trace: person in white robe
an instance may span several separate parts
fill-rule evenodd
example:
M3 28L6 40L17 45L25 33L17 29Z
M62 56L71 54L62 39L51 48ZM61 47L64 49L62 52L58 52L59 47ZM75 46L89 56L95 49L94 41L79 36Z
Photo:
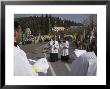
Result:
M46 70L48 70L49 66L47 62L46 63L46 59L39 59L39 60L35 62L36 63L32 65L28 62L31 60L27 59L26 53L21 49L20 48L18 45L20 41L20 38L21 34L20 36L21 29L20 24L18 22L14 22L14 75L17 76L38 76L38 72L42 72L44 71L46 74ZM45 69L44 67L45 65ZM41 65L38 65L39 64ZM42 68L42 71L41 70Z
M74 54L75 59L73 63L72 61L72 65L71 63L70 67L72 71L73 72L71 72L73 76L96 76L97 74L97 58L94 52L88 52L85 50L81 50L75 49L74 53L75 55Z
M60 44L62 45L60 45L62 49L61 56L61 60L64 61L68 61L69 59L69 42L66 40L65 40Z
M48 61L53 62L58 61L58 56L59 44L57 40L55 39L54 39L50 41L50 60Z

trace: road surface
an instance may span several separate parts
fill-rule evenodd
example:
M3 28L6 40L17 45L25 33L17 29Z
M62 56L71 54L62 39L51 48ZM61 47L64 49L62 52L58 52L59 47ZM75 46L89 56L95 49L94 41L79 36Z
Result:
M60 53L61 53L59 50L59 56L58 54L59 60L55 62L49 62L48 60L49 66L50 66L46 75L47 76L72 76L72 72L75 70L72 70L70 66L71 66L71 65L74 61L74 56L72 55L74 50L74 48L71 42L70 43L70 49L69 47L70 58L69 62L64 62L60 60ZM28 59L32 59L37 61L39 58L45 57L44 53L42 52L46 51L44 49L48 46L47 42L40 42L42 43L32 44L34 43L30 44L23 45L19 46L26 52ZM46 52L47 57L47 61L49 58L49 54L50 53ZM43 73L39 73L40 77L41 76L45 75Z

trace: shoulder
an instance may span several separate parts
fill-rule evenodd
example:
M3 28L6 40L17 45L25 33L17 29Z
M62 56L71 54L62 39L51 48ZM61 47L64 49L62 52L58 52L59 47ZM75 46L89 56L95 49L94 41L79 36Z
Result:
M93 60L97 59L97 58L94 52L86 52L79 57L87 60L90 59L95 59Z
M14 56L23 55L21 56L26 56L26 54L22 49L21 50L19 46L15 47L14 48Z
M19 52L19 48L14 46L14 56L18 55L20 51Z

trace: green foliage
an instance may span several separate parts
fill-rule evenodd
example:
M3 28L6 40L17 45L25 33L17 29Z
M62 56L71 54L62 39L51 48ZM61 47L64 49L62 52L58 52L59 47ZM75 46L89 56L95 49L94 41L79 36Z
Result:
M20 24L22 28L24 34L26 28L29 27L31 30L33 35L35 36L39 34L40 33L43 35L51 34L52 32L52 27L56 26L55 25L59 27L63 27L68 28L68 27L77 25L78 26L83 25L81 23L77 23L73 21L67 20L62 20L61 18L57 17L52 17L52 15L46 14L47 15L42 14L40 17L36 16L25 17L15 18L15 21L18 21ZM65 33L61 33L62 35Z

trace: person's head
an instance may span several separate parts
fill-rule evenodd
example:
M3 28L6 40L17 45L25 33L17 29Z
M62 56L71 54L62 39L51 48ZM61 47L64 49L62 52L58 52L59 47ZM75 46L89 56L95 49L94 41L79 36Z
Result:
M63 40L63 44L64 43L67 41Z
M20 38L21 34L20 36L21 32L21 27L19 23L18 22L14 22L14 42L15 40L18 44L20 41L21 36Z

